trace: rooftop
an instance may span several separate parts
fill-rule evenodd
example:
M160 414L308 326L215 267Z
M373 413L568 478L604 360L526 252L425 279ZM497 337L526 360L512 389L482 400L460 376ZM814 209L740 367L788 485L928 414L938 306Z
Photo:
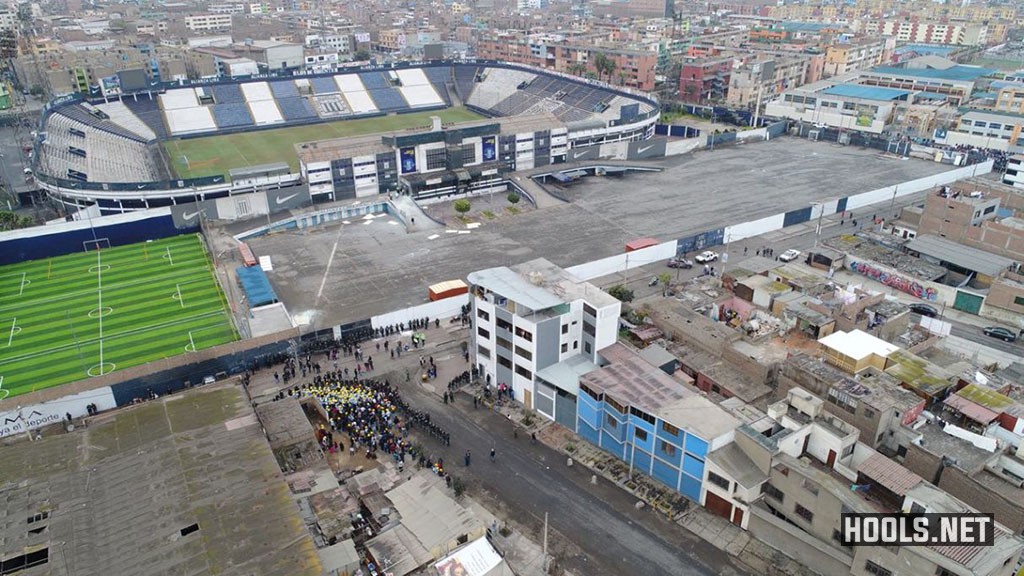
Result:
M877 75L917 78L950 80L955 81L972 81L990 74L996 71L975 66L956 65L945 69L923 68L907 68L884 66L872 68L867 72Z
M838 331L818 340L821 345L832 349L855 360L861 360L873 354L882 357L888 357L900 348L861 330L854 330L850 332Z
M989 276L998 276L1001 272L1010 268L1015 262L1011 259L961 244L934 235L919 235L907 244L907 249L938 260L952 264L959 267Z
M642 359L637 353L620 343L616 343L599 351L600 355L609 361L608 365L581 376L581 382L595 392L603 392L622 405L639 409L709 441L738 427L741 423L724 410L697 392L688 388L661 370Z
M954 384L953 375L947 369L905 350L897 349L889 355L885 372L898 380L905 386L924 395L932 397L939 395Z
M577 397L579 393L579 380L581 376L599 368L599 367L582 355L575 355L563 361L548 366L536 372L536 376L564 391Z
M946 433L941 425L930 421L914 431L921 436L916 443L927 452L938 457L946 457L947 466L955 466L969 474L974 474L983 468L993 457L992 453L977 447L969 442Z
M908 91L888 88L850 84L839 84L822 91L821 93L831 95L845 97L884 101L888 101L900 99L913 93Z
M898 496L905 496L909 490L924 482L922 478L896 462L878 452L863 460L857 467L857 471L867 477L873 480Z
M956 392L956 395L996 412L1001 412L1017 404L1013 399L990 388L976 384L969 384Z
M736 443L730 443L707 456L708 460L720 467L734 480L747 489L755 488L769 477L760 471L757 466Z
M240 388L221 383L170 396L94 418L86 429L6 446L0 452L0 490L5 500L5 513L0 519L0 557L6 558L30 549L51 548L50 558L60 546L62 562L49 562L46 573L61 576L101 574L215 574L320 575L323 571L311 539L252 410ZM25 519L44 513L49 516L38 524L47 530L27 532Z

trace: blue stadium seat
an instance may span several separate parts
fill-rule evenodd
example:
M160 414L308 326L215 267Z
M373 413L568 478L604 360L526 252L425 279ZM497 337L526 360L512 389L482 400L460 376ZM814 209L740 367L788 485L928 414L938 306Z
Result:
M150 98L145 94L139 94L137 101L135 97L126 97L122 100L125 105L151 129L156 134L158 138L166 138L168 133L164 123L163 115L156 98Z
M380 72L367 72L358 74L367 90L372 90L392 87L391 83L384 73Z
M318 117L305 98L298 97L292 98L279 98L277 102L282 115L286 121L296 121L314 118Z
M238 84L221 84L204 87L207 92L213 95L215 104L236 104L245 102L244 96Z
M313 90L315 94L324 94L339 93L340 91L333 77L317 77L312 79Z
M281 99L299 97L299 93L293 81L280 81L270 82L270 87L272 92L276 99L281 100Z
M453 81L452 72L452 67L444 66L442 67L431 67L423 69L425 74L435 89L438 94L444 101L447 105L451 105L451 99L446 86Z
M392 111L408 109L409 105L399 91L395 88L386 88L368 91L370 95L380 111Z
M246 126L253 126L254 122L248 107L245 103L235 103L231 104L220 104L212 106L212 111L215 122L221 128L226 128Z

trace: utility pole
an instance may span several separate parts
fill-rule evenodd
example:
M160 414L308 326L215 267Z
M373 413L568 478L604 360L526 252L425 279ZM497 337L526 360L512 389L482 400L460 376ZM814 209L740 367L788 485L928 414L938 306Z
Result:
M811 206L817 206L819 211L815 233L814 249L816 249L819 244L819 240L822 228L822 221L824 209L824 204L820 203L815 203Z
M548 513L545 511L544 520L543 545L543 554L542 559L544 572L547 573L549 567L548 562Z

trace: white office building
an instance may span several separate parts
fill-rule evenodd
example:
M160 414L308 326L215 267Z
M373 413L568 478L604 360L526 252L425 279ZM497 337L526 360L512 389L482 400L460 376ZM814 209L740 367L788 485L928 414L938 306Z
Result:
M537 259L511 267L498 267L475 272L468 275L472 306L472 351L483 376L493 387L503 383L512 388L516 400L551 419L574 418L575 397L559 403L558 396L572 396L574 391L557 388L537 377L537 372L558 365L579 373L596 368L599 360L596 352L616 342L621 303L589 282L583 281L545 259ZM556 405L563 405L565 414L557 415Z

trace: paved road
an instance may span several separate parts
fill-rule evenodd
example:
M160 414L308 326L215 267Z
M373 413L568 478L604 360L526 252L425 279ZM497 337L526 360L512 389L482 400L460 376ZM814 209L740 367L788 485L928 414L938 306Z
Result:
M525 435L515 439L509 422L499 413L485 409L473 410L470 397L462 395L455 406L445 406L432 394L415 385L402 384L402 393L412 405L430 412L434 421L451 433L451 448L432 447L455 476L466 480L472 497L483 499L489 507L500 507L503 514L522 526L530 537L539 542L542 537L544 512L549 514L550 548L562 566L581 576L620 576L624 574L643 576L740 575L747 573L736 567L728 556L677 525L648 509L635 510L635 500L617 487L602 479L595 485L590 485L590 472L578 465L568 468L564 457L542 444L533 445ZM466 449L472 452L471 464L467 469L462 462ZM488 453L493 446L497 451L496 463L489 462Z

